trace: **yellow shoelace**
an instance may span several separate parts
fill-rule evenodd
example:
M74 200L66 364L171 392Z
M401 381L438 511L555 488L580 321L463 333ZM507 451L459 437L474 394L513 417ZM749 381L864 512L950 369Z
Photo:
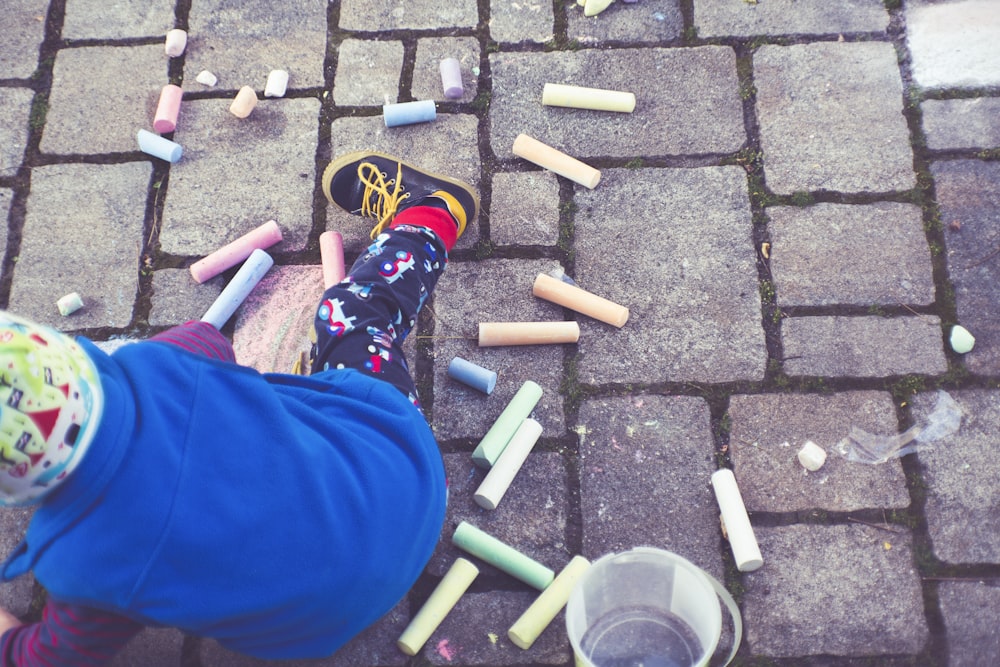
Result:
M394 218L400 202L410 196L410 192L402 192L401 174L402 166L399 162L396 178L387 180L387 174L380 171L376 165L368 162L362 162L358 167L358 177L365 186L362 204L361 215L376 218L378 222L371 232L371 238L374 240Z

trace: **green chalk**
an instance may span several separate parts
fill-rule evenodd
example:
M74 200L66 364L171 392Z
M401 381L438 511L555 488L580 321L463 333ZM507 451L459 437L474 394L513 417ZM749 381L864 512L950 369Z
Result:
M495 463L515 432L530 414L542 395L542 387L530 380L525 382L511 400L480 442L473 453L472 457L474 464L487 470Z
M469 560L458 558L397 641L397 646L406 654L412 656L416 655L475 579L479 571Z
M458 547L522 581L540 590L544 590L555 578L555 573L550 569L468 523L463 521L455 530L452 541Z

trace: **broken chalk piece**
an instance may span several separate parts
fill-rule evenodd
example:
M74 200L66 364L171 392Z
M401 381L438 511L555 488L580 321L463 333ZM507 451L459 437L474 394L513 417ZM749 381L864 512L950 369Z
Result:
M552 570L463 520L455 530L452 539L454 545L492 565L536 589L543 590L553 581L555 574Z
M533 284L533 295L620 328L625 324L629 316L629 312L627 308L551 276L539 273Z
M613 3L614 0L585 0L584 9L584 15L587 17L592 17L602 12Z
M171 58L180 56L185 50L187 42L187 32L181 29L171 29L166 34L164 47L166 55Z
M324 286L324 291L342 281L346 277L342 234L331 230L321 233L319 239Z
M489 469L499 457L515 432L524 420L529 416L541 397L543 392L541 387L535 382L528 380L519 389L478 444L472 455L473 463L481 468Z
M542 433L542 426L534 419L526 418L516 430L493 465L485 478L474 493L474 501L481 507L488 510L494 510L502 499Z
M153 125L154 129L161 134L171 132L175 130L179 113L183 92L181 87L171 84L167 84L162 88L154 118Z
M763 560L743 501L732 470L721 469L712 474L711 481L721 512L723 522L738 570L742 572L754 571L762 566Z
M194 263L190 268L190 272L196 283L201 283L219 274L249 257L255 249L265 249L281 241L282 234L277 224L273 219L256 228Z
M253 110L257 104L258 100L256 93L252 87L248 86L243 86L238 92L229 108L230 113L239 118L247 118Z
M951 346L954 351L959 354L964 354L969 352L973 349L975 342L975 338L967 329L960 325L956 325L951 329L949 340Z
M144 129L140 129L137 134L137 139L140 150L143 152L171 163L175 163L180 160L183 150L182 146L157 134Z
M263 250L255 249L233 278L223 290L201 320L210 323L217 329L221 329L239 306L260 281L273 264L273 259Z
M577 555L572 559L508 630L508 635L513 643L524 650L528 650L560 611L564 608L575 585L590 566L590 562L584 557Z
M207 70L202 70L196 77L197 82L210 87L215 86L217 82L217 77L211 72Z
M384 104L383 109L384 122L386 127L393 127L432 121L436 119L436 108L433 100L423 100L394 104Z
M289 79L289 72L282 70L272 70L269 74L265 85L264 96L267 98L279 98L284 97Z
M461 73L461 66L459 61L454 58L446 58L441 61L439 66L442 82L445 97L449 99L459 99L463 96L464 90Z
M62 316L68 316L83 307L83 303L80 296L76 291L63 296L57 300L57 308Z
M515 140L513 146L513 153L518 156L590 189L594 189L601 179L601 172L572 157L525 134L520 134Z
M550 83L546 83L543 88L542 105L630 113L634 110L636 101L634 93Z
M797 454L798 460L803 467L810 472L814 472L820 469L823 465L827 457L826 451L815 443L807 440Z
M410 622L397 641L397 645L401 651L410 656L416 655L469 587L479 573L478 567L466 559L459 557L449 569L416 615Z
M477 365L459 357L454 357L449 364L447 372L448 376L488 395L492 392L496 384L497 378L496 372Z

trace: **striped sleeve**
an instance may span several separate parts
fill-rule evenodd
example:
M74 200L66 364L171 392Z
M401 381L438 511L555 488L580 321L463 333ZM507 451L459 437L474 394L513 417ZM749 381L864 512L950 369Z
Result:
M209 323L201 321L189 321L182 325L176 326L154 336L150 340L172 344L188 351L222 361L235 362L235 353L228 339Z
M22 625L7 631L0 639L0 666L5 667L94 667L105 664L143 628L142 624L123 616L86 607L58 602L49 598L44 609L42 620L37 623Z

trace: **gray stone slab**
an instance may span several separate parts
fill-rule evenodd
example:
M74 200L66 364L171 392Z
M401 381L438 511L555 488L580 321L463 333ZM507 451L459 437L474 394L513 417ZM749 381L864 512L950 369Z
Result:
M559 186L556 175L546 170L520 173L495 173L492 180L492 194L490 214L490 239L498 245L538 245L555 246L559 239Z
M731 396L728 414L731 423L729 452L744 501L749 511L796 512L818 508L828 511L845 512L868 508L902 508L910 505L905 476L897 459L878 466L850 462L837 453L837 445L854 426L875 434L892 435L897 433L897 420L891 396L885 392L857 391L825 395L814 394L738 395ZM797 453L808 440L825 449L827 456L824 466L815 472L807 472L797 460Z
M923 125L928 147L932 149L960 149L1000 147L1000 98L983 98L936 100L927 100L922 103Z
M785 358L784 371L793 376L862 377L881 377L914 373L937 374L947 371L947 364L943 351L941 328L938 318L929 316L888 318L869 317L814 316L783 319L782 336Z
M0 188L0 253L6 254L8 235L8 224L3 224L7 222L11 206L13 194L12 190L4 188Z
M0 14L0 32L6 37L0 44L0 71L4 72L4 77L27 79L37 68L39 56L39 49L44 39L45 21L49 4L48 0L26 0L8 4Z
M679 39L684 26L679 0L644 0L636 5L617 1L596 16L585 17L584 8L573 2L567 2L565 10L568 20L567 33L570 39L586 45L614 40L635 43L661 44L665 41Z
M439 112L433 122L389 128L385 127L382 116L339 118L332 123L330 140L334 157L354 151L373 151L397 157L419 168L465 181L478 191L481 165L478 144L478 118L468 114L444 114ZM374 225L374 219L348 214L333 204L327 207L327 228L343 233L346 251L357 253L370 243L369 233ZM477 222L470 220L468 228L455 246L460 249L472 247L479 238Z
M171 167L161 224L160 247L163 252L178 255L203 256L269 220L274 219L282 230L283 240L275 251L303 250L312 227L312 199L315 180L315 147L318 141L319 102L314 99L262 99L248 118L240 120L228 112L230 100L205 99L186 103L173 139L185 147L182 159Z
M401 0L341 0L339 27L345 30L372 31L386 31L398 29L418 29L475 27L478 21L478 10L476 0L458 0L444 4L408 3Z
M516 591L493 591L481 593L468 593L463 596L426 644L421 656L433 665L448 665L452 664L504 666L526 665L565 665L572 655L565 630L564 616L561 612L549 627L529 650L523 650L512 643L507 635L507 630L536 598L535 593Z
M34 508L5 507L0 510L0 557L5 561L20 543L24 536L34 512ZM0 583L0 606L9 611L16 616L22 616L29 611L33 600L34 578L30 572L11 581Z
M969 369L976 373L993 374L1000 373L1000 295L996 288L1000 281L1000 193L996 186L1000 179L1000 163L968 160L931 163L941 220L945 227L945 241L949 274L954 288L959 322L977 338L975 348L963 358Z
M908 129L902 113L902 84L893 45L889 43L841 43L826 42L788 46L764 46L755 51L754 62L756 101L767 186L777 194L789 194L798 191L880 192L909 189L915 184Z
M1000 469L995 457L989 455L993 448L1000 423L1000 392L993 390L963 390L948 392L964 412L959 430L953 435L930 444L921 449L918 455L923 465L927 489L926 512L928 528L935 555L943 561L953 563L1000 563L1000 519L997 515L993 486ZM937 401L937 392L918 395L913 402L915 423L925 423Z
M559 453L536 451L529 455L496 510L486 510L475 504L473 495L487 473L473 464L470 452L444 454L445 467L449 482L449 500L445 522L440 541L427 567L427 572L435 576L443 576L457 557L461 556L474 562L480 569L482 577L491 577L503 582L503 587L527 586L511 576L454 546L451 541L455 529L463 520L495 537L556 572L566 565L573 556L565 542L569 492L567 467Z
M1000 663L1000 635L993 620L1000 616L1000 588L983 582L970 581L966 582L941 582L938 591L939 601L948 639L949 653L949 664L955 667L976 667L980 665Z
M380 105L397 102L398 96L400 75L403 62L403 43L398 41L383 41L347 39L340 46L333 91L334 102L338 105Z
M576 193L575 234L576 280L581 287L630 308L630 319L621 330L581 315L580 355L577 365L580 380L586 384L680 381L719 382L762 379L767 356L760 316L760 304L745 173L736 166L683 169L608 169L597 188ZM637 275L647 287L635 289Z
M466 103L473 101L478 92L479 78L480 49L478 40L473 37L450 37L446 38L426 38L418 40L411 89L412 97L416 100L431 100ZM453 58L459 61L464 93L461 98L453 99L445 97L440 68L441 61L447 58Z
M201 70L209 70L218 77L218 87L235 91L246 84L259 92L263 90L269 72L274 69L289 71L289 89L323 86L327 31L327 0L304 0L293 3L243 2L237 0L200 0L192 5L189 17L189 36L185 59L186 78L192 81Z
M510 2L503 0L490 0L490 12L489 29L490 37L496 42L545 42L553 39L553 29L554 15L552 3L539 0L520 0L516 2Z
M885 202L867 205L818 204L810 207L773 207L766 210L771 222L768 227L772 242L770 266L779 306L814 306L840 304L863 305L927 305L933 303L935 295L930 251L924 229L921 209L915 205Z
M636 546L653 546L675 552L718 577L722 577L721 538L718 507L709 485L710 476L716 469L708 406L701 398L641 395L587 400L581 405L576 431L579 437L580 504L583 521L583 555L593 560L608 553L624 551Z
M1000 51L996 47L1000 34L1000 15L994 0L966 0L928 5L906 5L905 11L907 44L912 58L912 69L915 82L925 88L970 87L995 85L1000 84Z
M43 152L62 154L92 154L138 151L136 133L141 129L152 130L152 123L161 89L167 82L168 60L161 45L143 46L95 46L60 50L55 59L52 88L40 147ZM186 109L181 109L182 120Z
M491 126L490 143L498 158L511 158L514 139L523 133L579 159L595 156L644 157L684 154L727 153L739 149L745 138L734 51L729 47L711 46L694 48L588 50L544 53L502 53L490 55L493 85L489 115ZM631 114L545 106L540 103L545 82L630 92L636 95L636 108ZM655 86L650 85L650 77L655 77Z
M144 216L151 169L147 162L108 165L72 164L37 167L33 170L21 245L13 280L9 308L20 315L59 328L124 327L131 321L137 291ZM56 306L57 299L71 292L79 292L85 307L68 317L61 317Z
M824 0L766 0L762 2L733 2L729 0L697 0L694 4L694 23L698 30L698 36L703 38L733 36L746 37L760 35L830 34L862 32L883 32L888 27L889 16L881 0L847 0L843 2L831 3Z
M226 278L221 275L199 284L195 282L188 269L164 269L153 272L153 293L149 318L149 324L153 326L170 326L182 324L187 321L200 319L212 305L227 283Z
M743 606L747 643L753 654L774 657L799 657L811 655L872 656L921 652L928 635L919 576L913 566L912 539L908 532L889 532L862 525L796 525L777 528L759 528L755 530L765 562L761 569L744 575L745 592Z
M22 163L28 138L32 103L34 92L27 88L0 88L0 177L14 177Z
M170 628L146 628L133 638L109 663L109 667L178 667L181 663L182 649L185 636L177 630Z
M175 3L171 0L116 0L109 2L98 0L67 0L61 35L66 39L108 39L164 35L169 30L175 27Z

